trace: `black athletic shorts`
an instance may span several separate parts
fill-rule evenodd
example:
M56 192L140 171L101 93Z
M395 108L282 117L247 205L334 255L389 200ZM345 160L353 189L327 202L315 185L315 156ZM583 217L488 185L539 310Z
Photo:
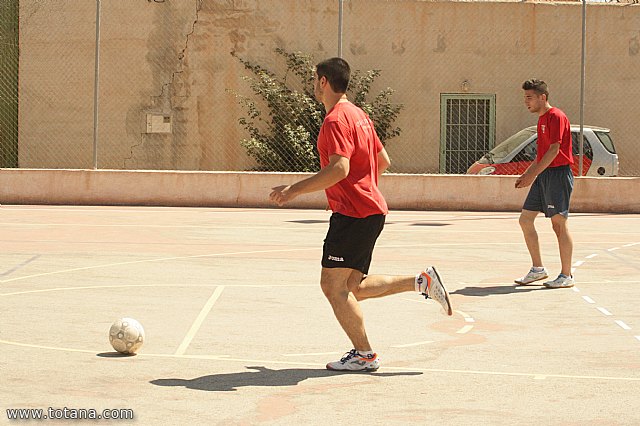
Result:
M574 177L569 165L545 169L535 180L532 185L523 207L526 210L543 212L548 219L558 213L568 218L570 199L574 184Z
M374 215L363 218L356 218L343 215L339 213L333 213L330 219L330 225L324 242L323 251L322 266L326 268L349 268L360 271L366 275L368 272L375 243L384 226L385 220L385 215L381 214Z

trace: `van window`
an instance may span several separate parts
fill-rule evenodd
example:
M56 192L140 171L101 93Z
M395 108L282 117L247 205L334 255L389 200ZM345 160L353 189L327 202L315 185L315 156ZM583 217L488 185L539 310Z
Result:
M594 131L594 132L598 138L602 143L606 150L613 154L617 153L616 152L613 142L608 132L604 132Z
M579 156L579 132L572 132L572 151L574 156ZM586 137L584 139L583 150L585 157L589 159L589 160L593 160L593 151L590 143Z
M524 129L513 135L492 149L489 154L493 162L500 162L508 156L521 144L533 135L537 134L535 130ZM535 147L535 142L536 138L533 143ZM535 159L535 153L534 156Z
M512 161L517 162L530 162L535 160L537 155L537 138L536 138L528 144L514 157Z

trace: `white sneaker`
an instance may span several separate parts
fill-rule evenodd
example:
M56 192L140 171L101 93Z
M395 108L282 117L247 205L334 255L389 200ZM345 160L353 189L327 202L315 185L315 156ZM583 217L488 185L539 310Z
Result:
M354 349L353 349L347 353L338 361L328 363L325 367L329 370L342 371L376 371L380 366L380 360L376 353L365 356L361 355Z
M574 286L574 280L573 276L568 276L561 274L554 280L545 282L544 286L548 288L569 288Z
M524 276L513 281L518 284L526 285L531 283L537 281L544 279L548 277L548 271L543 267L542 271L535 271L533 266L528 273Z
M448 293L444 287L442 280L436 271L435 267L431 266L421 273L418 278L418 282L421 292L427 299L430 298L440 304L448 316L452 316L453 312Z

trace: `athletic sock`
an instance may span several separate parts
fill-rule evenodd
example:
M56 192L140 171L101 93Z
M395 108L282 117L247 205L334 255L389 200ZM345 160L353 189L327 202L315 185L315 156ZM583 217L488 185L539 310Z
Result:
M375 353L372 351L362 351L358 350L357 352L362 356L366 357L370 355L372 355Z
M420 287L420 283L423 283L425 279L421 276L423 274L417 274L415 278L415 291L418 292L422 293L423 291Z
M544 267L534 267L536 266L532 267L533 271L536 272L542 272L544 269Z

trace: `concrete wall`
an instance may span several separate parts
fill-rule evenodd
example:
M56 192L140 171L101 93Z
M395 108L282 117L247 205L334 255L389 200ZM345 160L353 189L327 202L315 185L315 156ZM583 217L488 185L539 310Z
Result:
M59 170L0 169L0 204L126 205L221 207L275 207L268 200L269 189L278 185L293 183L309 175L300 173L207 172L169 171ZM385 174L381 181L381 187L391 209L440 210L519 211L528 190L514 190L515 176L421 175L407 175ZM640 213L640 178L584 178L577 178L572 203L572 212L595 212ZM299 197L288 206L295 208L325 208L326 202L323 191Z
M102 3L99 138L99 169L247 170L253 164L238 143L247 136L237 122L244 114L231 90L247 94L246 72L230 52L279 72L285 67L273 50L277 47L310 53L318 60L337 54L338 0L188 0L159 2L112 0ZM496 94L496 141L534 123L536 119L524 109L520 84L529 77L547 79L551 88L551 103L565 110L573 123L579 119L581 20L581 2L564 3L506 2L458 2L351 0L345 3L343 54L356 70L381 69L383 74L375 83L374 92L389 86L396 90L392 100L406 105L397 122L403 133L388 145L395 172L438 173L441 158L440 95L444 93ZM20 167L92 168L95 1L58 1L20 0ZM637 163L640 157L636 141L640 128L635 112L640 86L640 5L588 4L587 73L585 123L610 128L620 155L621 174L640 173ZM145 113L151 111L171 114L174 128L172 134L145 134Z

